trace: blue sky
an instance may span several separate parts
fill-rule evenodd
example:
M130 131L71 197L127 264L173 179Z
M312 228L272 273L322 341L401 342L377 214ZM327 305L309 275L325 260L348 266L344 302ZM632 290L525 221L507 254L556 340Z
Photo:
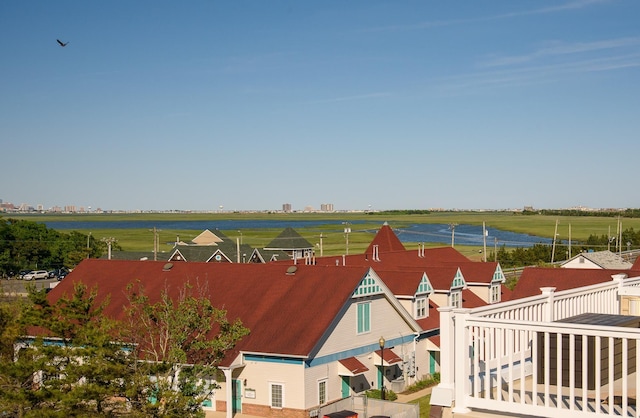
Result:
M130 210L218 210L278 210L287 202L296 210L331 202L336 210L365 209L495 208L640 207L632 185L640 146L640 2L635 0L501 1L173 1L4 1L0 2L0 197L4 202ZM55 39L70 43L61 48Z

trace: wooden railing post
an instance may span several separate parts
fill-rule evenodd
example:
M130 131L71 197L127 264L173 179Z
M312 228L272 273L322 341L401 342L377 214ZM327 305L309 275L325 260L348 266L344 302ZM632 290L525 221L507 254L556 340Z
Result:
M455 325L453 321L453 306L439 307L438 309L440 316L440 383L432 390L431 405L436 405L450 407L453 401L455 382L455 367L454 360L455 335L454 333Z
M555 287L542 287L540 289L543 295L547 297L545 309L545 313L544 322L554 322L554 297Z

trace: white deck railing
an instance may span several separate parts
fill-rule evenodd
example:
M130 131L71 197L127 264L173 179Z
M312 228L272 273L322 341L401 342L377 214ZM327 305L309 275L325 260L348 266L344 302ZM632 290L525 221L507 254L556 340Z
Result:
M447 307L441 309L441 383L432 396L432 403L447 405L447 397L455 404L454 413L465 413L474 408L505 413L555 417L607 415L640 417L640 412L635 406L640 393L640 352L640 329L609 326L555 322L581 314L620 314L619 293L624 286L640 287L640 278L626 279L626 275L616 275L611 282L556 293L553 288L542 288L542 295L470 310Z

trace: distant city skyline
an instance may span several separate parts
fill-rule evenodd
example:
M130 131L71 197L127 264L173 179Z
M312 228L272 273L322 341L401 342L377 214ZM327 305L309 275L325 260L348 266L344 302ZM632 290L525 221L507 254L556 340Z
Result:
M17 204L134 210L279 210L286 201L297 210L331 201L337 210L449 209L562 208L640 208L640 203L628 181L633 176L633 158L640 153L640 24L640 1L574 0L439 2L392 2L376 0L305 2L238 2L153 0L100 2L0 1L0 53L4 60L0 70L0 194Z
M45 204L39 204L33 205L29 203L25 203L17 204L0 199L0 214L3 212L27 212L31 211L42 212L79 213L104 212L168 212L172 211L185 212L254 212L270 211L293 212L354 212L381 211L370 206L366 208L336 208L334 204L330 203L323 203L316 207L312 205L306 205L301 208L297 208L288 203L283 203L280 208L258 208L237 210L226 208L222 204L216 208L194 209L181 209L183 210L163 208L139 209L105 208L89 206L68 205L47 207ZM504 208L396 208L399 210L423 210L438 211L461 210L469 210L473 211L488 210L502 211L509 210L540 210L545 209L595 211L614 210L637 209L630 207L623 208L609 207L594 208L590 207L577 206L562 208L543 208L524 205L520 207Z

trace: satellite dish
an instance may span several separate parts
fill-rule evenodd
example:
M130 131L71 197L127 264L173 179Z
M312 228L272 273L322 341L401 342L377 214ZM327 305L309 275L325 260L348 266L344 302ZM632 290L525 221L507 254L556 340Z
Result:
M163 271L167 271L171 270L172 266L173 268L173 263L166 263L163 267Z
M297 266L290 266L289 268L288 266L286 273L290 275L294 275L297 270Z

